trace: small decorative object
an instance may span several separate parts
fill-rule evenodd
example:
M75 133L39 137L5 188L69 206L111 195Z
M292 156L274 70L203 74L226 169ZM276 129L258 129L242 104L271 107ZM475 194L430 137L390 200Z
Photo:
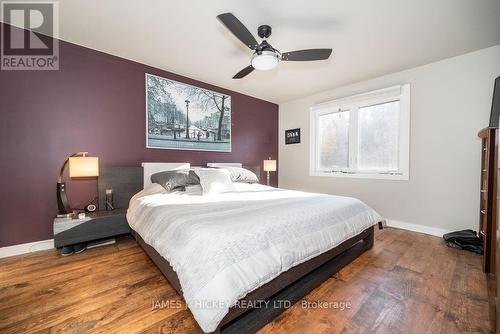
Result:
M270 156L268 160L264 160L263 165L263 169L266 173L267 171L267 185L270 186L270 172L273 172L277 170L277 167L276 160L271 160L271 158Z
M151 148L208 151L231 152L231 96L152 75L146 73L146 109L147 117L146 128L147 140L146 147Z
M62 181L64 170L69 163L69 174L70 178L93 177L98 177L99 173L98 161L98 157L87 157L88 152L79 152L74 154L73 154L66 159L61 167L57 185L57 191L58 217L71 217L73 214L68 201L66 193L66 184Z
M97 210L97 206L95 204L91 203L89 204L84 207L84 211L88 213L95 212Z
M285 144L295 144L300 143L300 128L297 128L295 129L286 130L285 132Z
M113 189L106 189L105 193L106 197L106 210L114 210L113 201Z

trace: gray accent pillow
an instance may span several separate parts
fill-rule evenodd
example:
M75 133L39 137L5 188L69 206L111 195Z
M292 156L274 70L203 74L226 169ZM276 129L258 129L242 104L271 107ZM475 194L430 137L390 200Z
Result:
M171 171L165 171L156 173L151 176L151 180L153 183L157 183L164 187L168 191L173 191L178 190L182 191L185 190L185 187L191 185L196 185L200 184L199 178L194 171L190 170L175 170Z
M231 166L225 166L223 167L218 167L216 168L224 169L228 171L229 171L231 180L232 182L245 183L259 183L259 180L256 174L249 170L244 168Z

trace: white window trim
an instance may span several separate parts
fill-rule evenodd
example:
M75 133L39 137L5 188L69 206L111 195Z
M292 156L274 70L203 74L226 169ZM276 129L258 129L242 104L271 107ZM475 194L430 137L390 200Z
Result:
M317 104L310 108L310 176L321 176L347 178L376 179L393 180L409 180L410 113L410 84L405 84L338 99ZM399 129L399 171L395 174L390 174L378 172L342 172L322 171L316 169L319 145L316 145L316 137L318 122L318 116L330 112L325 110L327 108L332 109L351 110L350 115L350 124L357 128L358 104L369 105L385 103L395 100L400 100ZM349 132L349 166L357 166L357 156L354 154L357 149L357 133Z

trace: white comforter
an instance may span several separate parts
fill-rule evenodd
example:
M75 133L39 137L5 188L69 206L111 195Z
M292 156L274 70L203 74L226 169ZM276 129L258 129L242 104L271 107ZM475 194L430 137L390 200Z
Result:
M131 200L127 216L130 226L150 245L169 262L178 275L186 302L201 328L206 332L214 331L229 309L239 299L292 267L332 248L378 222L381 218L375 211L359 200L351 198L279 189L260 185L239 184L236 192L206 196L202 196L199 188L190 186L187 192L167 193L160 185L152 185L134 196Z

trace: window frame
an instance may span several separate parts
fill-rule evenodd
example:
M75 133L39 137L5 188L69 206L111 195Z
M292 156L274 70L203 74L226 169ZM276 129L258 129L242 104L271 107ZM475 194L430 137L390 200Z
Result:
M348 178L381 179L392 180L409 180L409 155L410 133L410 84L404 84L355 95L321 103L316 104L310 108L310 176L322 176ZM360 108L391 102L400 100L399 122L398 164L399 168L398 172L382 171L360 171L357 169L359 128L358 127L358 116ZM349 110L349 169L341 171L336 171L325 169L319 169L319 142L317 137L320 115L332 113L332 110L344 111Z

